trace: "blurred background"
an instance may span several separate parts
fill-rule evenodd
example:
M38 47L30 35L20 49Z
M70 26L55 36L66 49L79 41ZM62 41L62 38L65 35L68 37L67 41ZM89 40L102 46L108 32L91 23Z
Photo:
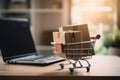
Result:
M109 55L113 54L111 50L111 47L117 47L120 52L120 9L120 5L119 7L120 0L0 0L0 17L17 18L28 19L32 33L36 46L37 50L44 51L48 50L52 50L51 45L52 40L53 42L52 36L52 32L54 31L58 31L58 28L64 25L79 24L84 24L84 23L88 24L88 25L90 36L96 36L94 35L99 34L101 35L101 39L97 41L95 47L95 51L97 55ZM119 53L118 56L120 55Z

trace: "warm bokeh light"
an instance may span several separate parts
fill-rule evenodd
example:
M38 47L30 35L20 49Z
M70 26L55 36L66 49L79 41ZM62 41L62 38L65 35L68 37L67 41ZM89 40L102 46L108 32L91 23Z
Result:
M100 38L102 39L98 41L97 44L96 48L99 49L102 47L103 47L102 40L106 34L106 33L110 33L112 31L112 27L116 25L116 0L112 1L114 0L72 0L72 7L71 14L72 20L72 24L82 24L87 23L89 28L90 36L95 36L93 35L99 34L103 37Z

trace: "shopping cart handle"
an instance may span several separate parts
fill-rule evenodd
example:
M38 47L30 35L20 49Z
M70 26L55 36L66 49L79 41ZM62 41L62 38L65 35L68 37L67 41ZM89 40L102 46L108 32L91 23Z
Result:
M99 34L98 34L94 37L90 37L90 39L100 39L101 35Z

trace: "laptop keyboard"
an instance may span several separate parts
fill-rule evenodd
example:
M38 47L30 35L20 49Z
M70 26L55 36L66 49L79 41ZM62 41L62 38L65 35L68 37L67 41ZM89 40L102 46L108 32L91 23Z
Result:
M45 56L39 55L41 56L31 55L33 56L29 56L20 58L12 59L12 61L33 61L37 59L43 58Z
M63 58L55 56L51 56L44 58L40 59L36 59L35 62L39 62L43 61L46 62L50 61L54 61L58 60L63 59Z
M26 61L24 62L28 61L27 62L29 61L40 62L44 63L42 62L47 63L57 61L65 59L57 56L52 55L52 56L47 57L43 56L31 56L23 58L15 59L11 60L14 61Z

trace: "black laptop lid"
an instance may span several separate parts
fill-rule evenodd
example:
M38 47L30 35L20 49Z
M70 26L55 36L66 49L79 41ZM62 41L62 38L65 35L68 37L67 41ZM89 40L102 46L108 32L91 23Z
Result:
M0 18L0 47L2 55L4 59L5 60L18 57L27 55L32 54L36 52L34 43L32 37L30 30L29 24L28 21L22 20L12 19Z

